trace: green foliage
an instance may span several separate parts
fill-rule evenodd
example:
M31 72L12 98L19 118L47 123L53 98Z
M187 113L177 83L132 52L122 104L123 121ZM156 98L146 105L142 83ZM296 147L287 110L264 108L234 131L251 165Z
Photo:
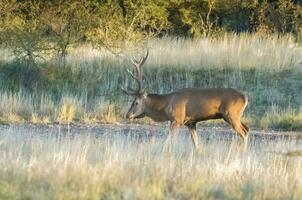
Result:
M302 114L301 110L299 111L300 110L297 111L291 108L283 109L276 107L278 106L273 106L271 110L267 112L266 116L261 119L261 127L264 128L272 128L280 130L295 131L297 131L302 130Z
M145 72L149 86L149 91L163 93L184 87L235 87L248 92L251 96L253 103L249 109L253 111L250 115L265 115L267 108L273 103L283 106L288 106L289 102L286 97L290 97L295 109L302 106L297 95L301 89L300 79L295 76L302 74L298 70L301 60L301 51L295 42L301 42L302 34L301 22L302 6L299 1L283 0L278 1L196 0L185 1L181 0L146 0L117 0L100 1L76 0L41 1L37 0L23 1L2 0L0 4L0 47L13 54L12 58L4 54L0 64L0 90L16 95L20 91L29 92L28 99L36 99L30 104L38 110L41 105L41 100L45 94L51 105L59 103L68 94L83 101L80 107L87 109L84 117L87 121L94 120L96 107L91 105L97 103L100 97L102 103L107 102L111 109L98 109L110 121L116 121L115 112L118 116L126 106L123 102L119 89L120 84L133 84L124 75L125 67L130 65L129 58L124 58L147 44L153 55L152 62ZM73 52L90 45L93 58L80 61L75 57L67 57ZM281 124L292 129L297 120L289 119L269 124ZM223 34L226 32L254 32L257 34ZM181 36L176 38L166 40L166 35ZM154 43L154 37L162 38L161 42ZM19 118L13 113L8 113L9 118ZM54 120L57 113L53 111L50 118ZM91 54L77 55L80 59ZM29 119L27 111L25 116L20 119ZM101 53L94 55L96 47ZM32 118L36 118L35 111ZM191 37L187 40L180 39ZM286 33L284 37L279 36Z
M148 38L156 36L169 27L168 14L165 8L165 1L151 1L153 0L145 1L139 0L134 3L131 1L111 1L99 5L100 11L98 21L90 30L87 35L89 41L95 46L99 48L106 48L114 53L118 53L127 46L129 49L129 42L134 42L136 43L144 41Z
M3 89L15 92L19 91L21 89L25 89L29 91L34 91L32 90L37 89L38 84L40 84L44 77L42 77L41 71L39 68L32 66L28 66L24 63L18 60L8 63L2 64L0 66L0 76L1 82L0 89L4 90Z
M85 36L97 19L96 17L98 12L99 12L98 8L93 7L98 5L96 5L87 1L60 0L60 1L47 2L46 7L41 17L42 21L46 28L48 33L49 37L51 37L57 51L61 59L65 59L66 54L67 54L70 47L78 45L81 41L85 40Z
M77 46L84 42L91 42L97 47L110 49L115 53L119 53L123 47L134 41L143 41L150 37L167 35L173 35L194 37L211 36L216 35L222 31L239 32L254 32L277 33L282 34L293 33L298 40L301 36L302 6L299 1L283 0L278 1L218 0L194 0L186 1L178 0L160 1L150 0L146 1L140 0L132 1L128 0L90 1L85 0L77 1L73 0L45 1L34 0L26 1L7 1L1 1L0 36L0 41L12 50L15 56L23 58L32 65L39 59L53 56L56 51L63 60L71 47Z
M255 5L256 5L258 1L243 0L239 1L235 0L220 0L216 2L217 7L216 11L219 19L219 23L221 23L223 28L228 31L243 32L249 31L253 31L257 25L253 23L254 17L258 17L256 15L257 9L255 9Z
M53 45L50 40L51 38L46 35L45 28L44 24L42 22L41 13L43 13L43 4L39 2L23 1L19 2L13 1L9 1L4 9L3 7L1 11L2 16L0 20L0 26L2 27L0 30L0 41L2 45L9 49L13 52L14 56L24 61L29 65L35 66L36 62L36 59L43 59L51 53Z
M179 10L181 14L183 23L189 26L190 27L189 31L192 36L197 37L212 35L216 30L217 32L217 23L218 17L212 12L215 12L217 2L215 0L203 1L198 1L194 0L192 1L186 2L183 7Z
M149 41L150 54L145 66L144 75L148 93L167 93L185 87L232 87L244 91L249 97L249 103L245 115L249 122L255 126L265 128L296 130L301 130L301 117L297 117L302 106L300 95L302 88L301 80L302 75L300 62L302 53L301 48L296 46L291 37L268 36L264 37L258 35L244 34L238 35L232 34L217 38L210 37L199 39L186 39L164 38ZM134 54L131 48L119 57L107 51L94 49L90 46L82 46L70 51L66 58L66 62L63 67L55 58L47 60L36 67L32 67L19 60L6 57L5 51L1 51L4 55L0 54L3 59L0 63L0 120L4 121L17 122L31 121L35 123L49 123L60 119L60 113L65 109L68 117L70 104L63 99L72 99L74 110L72 120L88 123L103 122L113 123L124 122L123 116L127 109L132 98L124 95L119 88L123 85L132 87L134 83L126 74L126 68L131 68L130 55ZM272 115L271 110L272 105L277 105L278 109L290 106L294 110L289 113L279 111Z

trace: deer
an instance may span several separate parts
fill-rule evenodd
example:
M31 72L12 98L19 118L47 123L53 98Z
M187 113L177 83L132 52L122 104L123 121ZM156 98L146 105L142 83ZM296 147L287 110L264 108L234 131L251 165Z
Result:
M166 141L170 138L174 138L180 127L186 126L189 130L192 142L196 150L198 149L198 135L196 129L196 125L198 122L212 119L222 119L229 124L242 139L243 141L243 149L246 150L248 141L248 134L249 128L240 120L248 103L247 95L233 88L185 88L166 94L156 94L148 93L142 89L143 81L143 66L147 59L150 51L147 49L146 55L138 60L134 56L131 61L135 68L135 75L128 69L127 71L131 78L134 79L137 84L136 88L121 88L125 94L135 97L126 115L126 119L136 119L145 117L149 117L156 122L163 122L170 121L170 132Z

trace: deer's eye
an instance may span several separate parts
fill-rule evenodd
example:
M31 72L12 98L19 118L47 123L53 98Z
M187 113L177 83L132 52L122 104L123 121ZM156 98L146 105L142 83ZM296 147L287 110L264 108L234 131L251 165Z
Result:
M135 105L138 105L138 102L135 102Z

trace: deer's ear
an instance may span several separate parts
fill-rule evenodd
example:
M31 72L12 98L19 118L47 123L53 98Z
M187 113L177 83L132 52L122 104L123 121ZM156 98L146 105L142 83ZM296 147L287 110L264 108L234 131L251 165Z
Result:
M143 98L147 98L148 95L146 91L143 93Z

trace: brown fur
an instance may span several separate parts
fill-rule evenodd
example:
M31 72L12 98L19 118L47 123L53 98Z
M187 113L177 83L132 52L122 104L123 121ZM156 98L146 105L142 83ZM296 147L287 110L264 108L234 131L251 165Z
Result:
M157 122L170 121L171 123L171 132L175 132L175 129L182 126L187 126L191 132L192 140L195 146L197 142L196 127L196 122L212 119L217 119L221 118L228 122L239 135L243 138L245 147L245 149L247 144L248 130L249 130L247 126L241 122L241 118L248 101L246 96L242 93L234 89L230 88L227 89L223 88L199 89L200 88L185 88L169 94L159 95L158 94L138 95L134 102L138 102L137 104L133 103L127 114L128 118L137 118L147 116ZM140 111L136 111L139 107Z
M241 118L248 101L246 96L240 92L234 89L215 88L209 89L188 88L182 89L172 93L163 95L142 93L142 67L146 60L149 54L148 48L145 56L139 60L132 59L132 62L135 67L136 74L135 75L128 69L129 74L137 83L138 88L128 91L124 88L121 89L127 94L135 96L136 97L131 106L126 116L128 118L141 118L147 116L158 122L167 121L171 121L170 135L174 136L179 126L187 126L191 133L192 141L197 149L198 141L196 130L196 122L212 119L217 119L221 118L230 124L233 128L244 140L244 149L247 145L248 131L249 130L247 126L241 122Z

